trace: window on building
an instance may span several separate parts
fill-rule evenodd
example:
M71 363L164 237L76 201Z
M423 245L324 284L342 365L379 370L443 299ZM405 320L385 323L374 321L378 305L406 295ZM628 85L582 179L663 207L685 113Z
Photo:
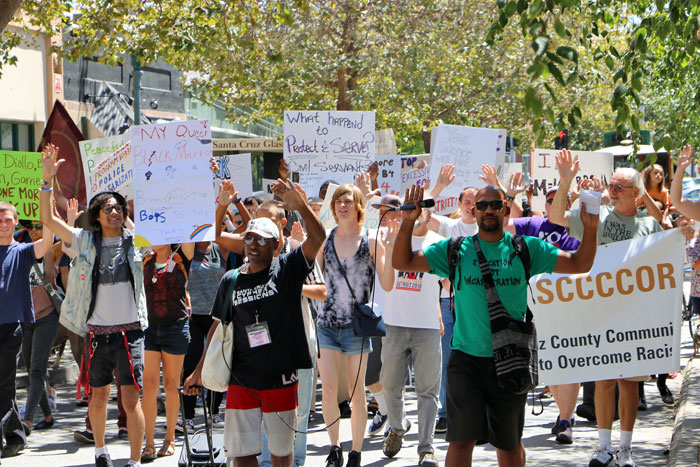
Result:
M0 149L18 151L35 151L34 132L33 125L29 123L8 122L0 121Z

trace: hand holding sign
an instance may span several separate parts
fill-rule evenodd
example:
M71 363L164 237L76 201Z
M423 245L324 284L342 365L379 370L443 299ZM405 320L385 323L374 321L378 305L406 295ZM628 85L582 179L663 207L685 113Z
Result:
M59 151L59 148L49 142L42 152L42 164L43 180L50 183L56 175L59 168L65 161L64 159L57 160Z

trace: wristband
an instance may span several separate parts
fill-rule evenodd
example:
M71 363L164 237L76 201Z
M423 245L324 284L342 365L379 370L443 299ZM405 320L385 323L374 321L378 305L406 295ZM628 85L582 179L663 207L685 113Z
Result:
M243 199L239 196L236 200L233 201L233 204L237 204L242 201L240 200Z
M42 187L41 185L40 190L47 192L49 192L53 191L53 188L51 187L47 188L43 186Z
M506 195L506 200L510 202L514 201L515 199L515 197L510 196Z
M51 185L52 183L52 181L50 181L42 180L41 185L42 186Z

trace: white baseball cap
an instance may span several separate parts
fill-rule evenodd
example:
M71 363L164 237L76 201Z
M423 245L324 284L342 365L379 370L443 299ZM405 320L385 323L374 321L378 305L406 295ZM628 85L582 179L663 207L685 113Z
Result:
M278 241L280 235L278 226L269 218L262 217L250 220L247 225L244 235L249 233L253 233L258 235L264 238L272 238Z

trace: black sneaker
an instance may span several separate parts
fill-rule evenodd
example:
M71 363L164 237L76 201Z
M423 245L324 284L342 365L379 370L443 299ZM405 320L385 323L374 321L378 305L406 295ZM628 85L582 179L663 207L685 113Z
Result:
M663 402L669 405L673 405L675 401L672 393L669 388L665 385L662 387L658 388Z
M13 457L17 455L21 451L25 448L25 444L21 442L19 443L9 443L5 445L3 449L0 457L4 458Z
M343 467L343 457L342 448L339 446L331 446L329 455L326 459L326 467Z
M576 410L576 414L580 417L584 418L592 422L596 421L595 406L594 408L593 404L584 403L577 406Z
M435 429L435 433L446 433L447 431L447 421L446 417L439 417L436 423Z
M351 451L348 455L348 460L346 466L347 467L361 467L361 453L357 451Z
M103 454L98 457L95 458L95 467L113 467L113 465L111 459L108 454Z
M567 429L566 423L562 424L559 416L558 415L556 421L554 425L551 429L551 433L556 436ZM572 417L569 423L569 426L573 427L575 423L575 418Z
M648 409L648 405L646 399L644 398L639 398L638 407L638 411L645 411Z
M86 444L94 444L94 437L93 433L86 430L81 431L77 430L74 433L74 437L75 441Z

